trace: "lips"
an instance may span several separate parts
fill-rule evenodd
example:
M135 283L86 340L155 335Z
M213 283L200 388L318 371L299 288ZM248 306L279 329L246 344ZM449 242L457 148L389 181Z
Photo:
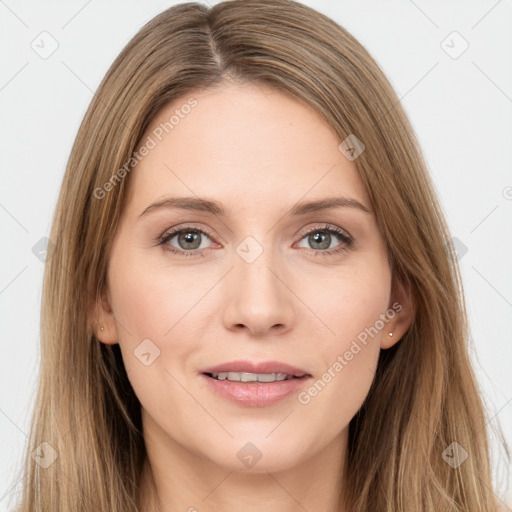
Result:
M209 390L218 396L222 397L243 407L263 407L275 404L299 392L306 384L312 376L307 370L284 363L273 361L260 362L242 361L233 361L203 369L200 375L203 382Z
M233 361L202 369L201 373L208 375L233 372L238 373L269 374L276 373L285 374L290 377L301 377L310 375L307 370L284 363L275 361L254 362L252 361Z

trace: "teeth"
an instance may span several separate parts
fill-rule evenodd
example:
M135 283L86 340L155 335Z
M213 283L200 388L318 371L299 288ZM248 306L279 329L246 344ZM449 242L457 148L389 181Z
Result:
M246 372L222 372L218 373L212 373L213 378L220 380L227 380L237 382L272 382L279 381L288 380L293 378L293 376L282 373L258 374Z

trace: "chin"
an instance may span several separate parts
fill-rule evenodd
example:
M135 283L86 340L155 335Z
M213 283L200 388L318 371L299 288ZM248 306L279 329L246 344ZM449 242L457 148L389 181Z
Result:
M301 445L299 442L285 447L279 438L272 441L263 439L251 441L235 439L232 443L222 446L221 453L211 454L210 461L216 465L237 473L254 473L252 474L284 471L294 467L308 456L300 453Z

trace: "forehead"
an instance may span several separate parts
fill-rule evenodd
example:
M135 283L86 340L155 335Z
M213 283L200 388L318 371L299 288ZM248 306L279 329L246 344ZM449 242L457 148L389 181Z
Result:
M151 147L140 159L131 176L130 203L139 207L166 195L192 195L216 197L219 201L244 204L248 200L261 206L278 201L295 202L302 197L315 197L338 194L352 197L369 206L369 199L354 162L347 159L338 148L341 140L324 119L309 106L282 92L259 85L244 85L228 85L191 93L177 99L163 108L151 122L142 139L142 146Z

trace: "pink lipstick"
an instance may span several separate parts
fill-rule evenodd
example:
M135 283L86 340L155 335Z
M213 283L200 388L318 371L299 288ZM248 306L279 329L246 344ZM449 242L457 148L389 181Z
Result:
M201 376L212 391L221 396L244 406L255 407L262 407L273 404L297 392L304 387L311 377L307 370L276 361L257 362L245 361L233 361L201 370Z

